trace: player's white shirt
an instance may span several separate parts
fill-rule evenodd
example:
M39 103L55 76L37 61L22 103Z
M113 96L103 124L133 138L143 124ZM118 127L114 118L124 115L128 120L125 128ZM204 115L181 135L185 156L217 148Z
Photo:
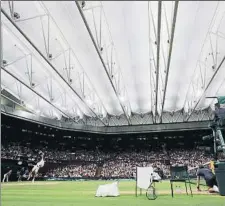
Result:
M41 161L37 163L37 165L40 169L41 168L44 166L45 161L42 159Z
M40 161L35 165L34 166L32 170L32 172L38 173L39 169L43 167L45 162L42 157L41 161Z

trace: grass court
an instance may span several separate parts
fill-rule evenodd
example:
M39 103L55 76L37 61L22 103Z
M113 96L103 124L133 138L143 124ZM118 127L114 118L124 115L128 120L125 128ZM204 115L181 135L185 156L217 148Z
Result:
M1 196L2 206L76 206L147 206L163 206L161 205L176 206L182 205L191 206L225 206L225 197L213 194L213 195L203 191L198 193L196 190L196 186L192 184L192 189L194 194L193 197L184 194L185 190L184 184L176 183L174 184L175 188L175 197L172 199L170 192L170 185L168 181L165 181L161 183L156 183L156 187L158 196L157 200L147 200L144 190L142 196L135 197L135 181L120 181L119 183L120 197L95 197L95 193L98 185L110 183L110 181L69 181L65 182L47 181L45 182L36 182L33 184L30 182L15 182L5 183L1 185ZM176 186L180 185L181 191L176 190Z

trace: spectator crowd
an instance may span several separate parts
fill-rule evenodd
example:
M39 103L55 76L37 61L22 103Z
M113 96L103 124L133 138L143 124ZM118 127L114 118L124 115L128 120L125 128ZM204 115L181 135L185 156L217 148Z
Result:
M40 157L40 152L43 152L47 168L47 163L55 163L56 165L53 169L49 169L43 174L47 177L93 177L112 178L110 177L119 178L131 178L135 177L137 166L153 166L153 168L158 168L162 170L165 176L169 176L169 168L168 159L171 165L188 165L189 169L196 167L200 164L203 164L210 161L212 157L208 156L205 156L203 151L195 150L173 149L165 152L165 150L149 151L145 150L139 151L129 150L118 152L109 151L105 152L97 150L87 151L89 150L67 151L51 150L46 147L42 148L30 148L26 146L15 145L11 144L6 146L1 146L1 159L21 160L25 158L38 162Z
M11 160L20 158L25 157L27 157L31 159L29 160L37 161L40 156L39 153L42 152L44 153L46 161L51 162L58 163L65 161L70 161L74 160L81 161L100 161L110 156L110 154L106 153L101 153L101 155L96 155L96 151L78 150L80 151L72 152L68 150L63 151L53 150L49 149L47 146L43 147L35 148L32 149L27 146L23 146L12 144L11 145L7 145L5 148L2 144L1 147L1 158L4 159L11 159Z

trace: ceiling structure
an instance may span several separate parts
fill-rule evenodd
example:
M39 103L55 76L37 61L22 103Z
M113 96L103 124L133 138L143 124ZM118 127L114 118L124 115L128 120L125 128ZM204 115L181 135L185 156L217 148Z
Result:
M17 1L3 1L1 10L3 58L1 62L1 86L2 104L9 101L15 103L17 109L23 110L37 116L64 121L70 121L76 124L84 124L98 126L110 126L165 123L208 120L212 118L215 100L206 97L225 96L225 2L213 1L148 1L124 1L120 2L106 1Z

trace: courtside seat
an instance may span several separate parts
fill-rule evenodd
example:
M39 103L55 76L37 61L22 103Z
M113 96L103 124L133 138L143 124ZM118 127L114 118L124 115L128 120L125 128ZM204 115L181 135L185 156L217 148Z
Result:
M171 193L172 197L174 196L173 183L174 182L183 182L185 183L186 193L188 195L187 183L189 184L190 192L191 192L191 196L193 196L192 193L191 185L190 180L189 173L188 175L188 170L187 166L171 166L170 169L170 179L171 189Z

